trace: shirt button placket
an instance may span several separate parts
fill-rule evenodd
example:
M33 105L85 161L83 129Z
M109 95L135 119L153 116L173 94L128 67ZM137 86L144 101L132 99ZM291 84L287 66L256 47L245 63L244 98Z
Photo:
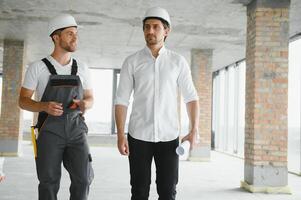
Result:
M156 142L160 140L159 139L158 134L159 136L158 127L158 116L159 102L159 90L160 82L159 78L160 76L159 72L158 57L155 61L155 79L154 77L155 84L154 101L154 128L155 140Z

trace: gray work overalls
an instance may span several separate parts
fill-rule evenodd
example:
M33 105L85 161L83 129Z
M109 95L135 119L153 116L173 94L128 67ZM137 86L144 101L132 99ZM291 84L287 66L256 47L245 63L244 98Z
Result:
M79 108L74 109L68 108L74 99L83 99L83 88L79 76L77 76L77 63L73 58L71 75L57 75L55 68L45 57L43 60L51 74L47 85L41 100L43 102L55 101L63 104L63 115L59 116L53 116L43 112L39 112L38 122L36 126L40 132L37 141L37 152L36 165L39 182L39 200L57 200L57 194L60 186L61 170L61 162L69 173L71 181L70 192L70 200L86 200L89 192L89 188L94 176L91 161L92 161L87 142L86 136L88 129L80 112Z

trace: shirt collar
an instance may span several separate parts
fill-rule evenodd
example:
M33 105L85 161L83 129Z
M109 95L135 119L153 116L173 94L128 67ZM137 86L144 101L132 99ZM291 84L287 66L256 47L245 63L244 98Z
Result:
M159 55L165 53L166 51L166 49L164 45L163 45L161 49L159 51Z
M144 50L146 53L147 54L151 56L152 57L153 57L152 53L148 46L145 46ZM161 49L159 50L158 54L160 55L166 52L166 49L164 45L163 45Z
M68 64L64 65L62 65L57 61L50 55L47 57L50 62L55 66L62 67L70 67L71 66L73 62L73 58L71 57L70 56L70 60Z

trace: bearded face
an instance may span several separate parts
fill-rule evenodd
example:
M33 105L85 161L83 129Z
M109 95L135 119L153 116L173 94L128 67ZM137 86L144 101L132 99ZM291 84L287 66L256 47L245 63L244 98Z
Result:
M57 40L56 38L57 44L61 49L63 49L68 52L75 52L77 48L77 38L78 40L77 32L77 28L75 27L69 27L62 30L57 36L56 34Z
M168 29L164 28L164 27L161 21L157 19L148 19L147 21L146 19L144 26L144 30L143 28L145 40L148 46L153 45L159 44L164 42L164 38L168 35Z

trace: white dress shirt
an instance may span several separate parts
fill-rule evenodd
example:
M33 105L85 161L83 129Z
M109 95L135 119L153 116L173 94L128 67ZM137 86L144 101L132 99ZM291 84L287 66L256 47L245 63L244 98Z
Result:
M174 52L167 49L163 46L160 50L157 58L154 58L149 48L147 47L126 58L121 69L120 79L115 101L115 105L121 105L128 106L132 91L134 90L132 110L130 117L129 128L129 134L133 137L140 140L151 142L170 141L176 139L179 135L179 130L177 106L178 88L179 87L185 103L192 101L197 100L198 96L192 81L190 69L184 57Z

